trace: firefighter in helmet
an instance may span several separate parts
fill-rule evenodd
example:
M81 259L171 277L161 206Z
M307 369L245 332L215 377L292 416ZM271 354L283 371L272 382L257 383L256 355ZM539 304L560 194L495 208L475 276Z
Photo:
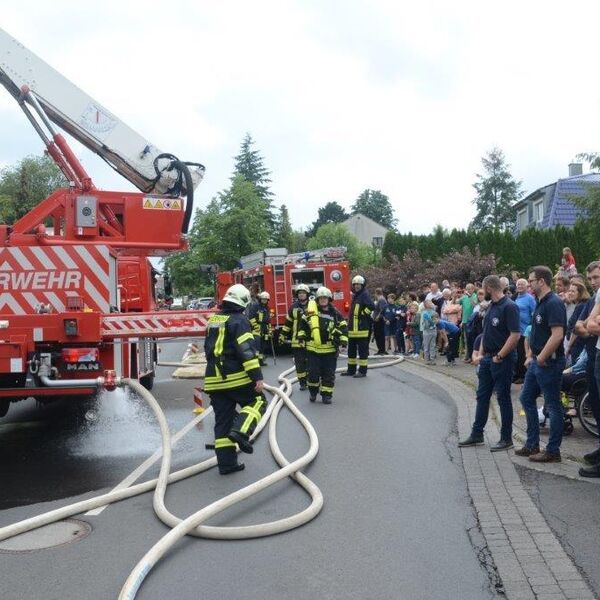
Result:
M306 380L307 374L307 352L304 344L299 343L298 335L302 317L307 308L309 300L310 288L305 284L299 284L296 288L295 293L296 299L289 309L286 317L286 321L281 331L281 336L282 340L289 340L291 343L297 377L299 382L299 386L300 390L307 390Z
M343 376L365 377L368 369L369 341L371 336L372 320L372 314L375 306L366 288L366 281L363 276L357 275L352 280L352 287L353 297L349 315L348 340L348 367L346 372L342 373Z
M306 345L308 360L308 386L311 402L315 402L320 390L323 404L330 404L332 400L339 347L346 347L348 343L347 330L347 322L332 304L333 293L326 287L319 287L315 295L315 299L309 301L308 306L301 319L301 327L298 336L300 343Z
M263 392L263 377L249 321L243 312L250 301L250 294L247 288L239 283L229 288L224 296L219 312L211 316L208 322L205 344L205 350L207 361L204 390L209 394L215 415L215 449L220 473L223 475L244 469L244 464L237 462L236 443L243 452L252 453L253 449L249 439L265 410L267 402ZM236 404L241 407L240 411L236 411Z
M250 322L261 366L267 365L264 358L265 350L269 343L271 334L270 313L268 304L270 300L270 293L263 291L257 295L258 302L250 304L247 311L247 315Z

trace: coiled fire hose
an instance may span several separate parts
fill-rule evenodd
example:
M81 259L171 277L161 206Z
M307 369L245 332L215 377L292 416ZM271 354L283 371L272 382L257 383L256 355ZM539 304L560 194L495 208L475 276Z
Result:
M158 420L162 439L162 454L159 478L147 482L116 490L82 501L0 528L0 541L81 513L150 491L154 488L153 507L158 517L172 529L151 548L136 566L127 579L119 595L119 600L131 600L135 597L146 576L162 556L179 540L186 535L215 539L247 539L277 534L301 526L317 516L323 505L323 496L316 484L299 471L310 463L318 453L318 438L312 425L291 400L292 386L298 378L287 378L294 371L293 367L278 375L279 389L266 384L264 389L274 396L252 436L254 440L269 423L269 442L272 455L280 466L279 470L243 488L212 503L183 520L170 513L164 504L167 485L205 471L217 465L216 457L212 457L197 464L170 474L172 440L166 417L155 397L135 380L125 379L120 382L148 403ZM202 525L206 520L289 476L295 480L311 497L311 504L299 513L274 521L248 526L222 527ZM277 440L277 420L284 403L305 429L309 438L309 448L304 455L290 463L281 452ZM402 356L391 360L368 366L372 369L391 366L402 362ZM213 411L210 407L191 422L197 424ZM193 428L186 426L184 436ZM337 372L346 370L340 367Z

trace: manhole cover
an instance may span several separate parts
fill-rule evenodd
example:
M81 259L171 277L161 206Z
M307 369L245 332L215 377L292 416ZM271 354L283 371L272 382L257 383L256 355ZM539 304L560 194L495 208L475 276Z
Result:
M87 537L92 530L91 526L86 522L74 519L67 519L37 529L0 542L0 553L26 553L69 544Z

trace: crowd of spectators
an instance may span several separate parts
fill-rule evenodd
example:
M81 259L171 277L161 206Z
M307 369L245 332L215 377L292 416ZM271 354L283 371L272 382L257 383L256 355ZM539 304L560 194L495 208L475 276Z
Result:
M452 368L460 358L466 363L478 364L477 352L480 346L485 319L490 307L491 298L480 281L463 282L443 280L432 282L416 290L396 290L386 296L383 289L377 288L374 335L378 354L402 354L411 359L435 365L439 356L444 356L446 365ZM560 348L565 360L563 384L577 377L585 380L590 397L590 404L596 420L600 425L600 404L597 379L600 382L600 353L596 356L600 326L600 261L596 261L587 266L584 273L578 273L573 255L566 247L557 273L547 272L552 276L550 292L554 292L564 306L566 321ZM522 384L531 365L532 352L529 342L533 318L540 303L540 294L536 287L539 277L514 272L499 279L503 294L517 305L519 318L519 336L512 375L513 383ZM591 465L586 476L600 476L600 448L585 457L586 462Z

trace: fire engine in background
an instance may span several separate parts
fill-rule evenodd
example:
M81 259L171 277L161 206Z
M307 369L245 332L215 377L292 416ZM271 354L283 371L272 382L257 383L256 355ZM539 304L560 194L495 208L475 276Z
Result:
M156 358L156 339L166 337L205 335L207 313L198 312L158 312L154 293L155 273L148 258L187 248L185 237L192 213L193 191L203 177L203 165L181 161L171 154L163 153L0 28L0 82L17 101L69 183L69 188L59 189L11 226L0 225L0 417L5 415L11 402L32 396L42 402L66 396L90 397L103 382L102 372L110 379L117 375L136 377L147 387L152 387ZM142 192L118 192L98 190L62 135L54 130L54 123L98 155Z
M308 285L313 295L320 286L327 286L333 292L333 305L347 317L351 301L350 288L350 264L345 258L346 247L333 247L293 254L289 254L286 248L272 248L240 258L240 268L229 272L222 272L217 275L217 295L220 300L229 286L235 283L241 283L250 289L255 283L261 291L267 291L270 295L271 324L273 328L274 342L277 342L280 328L284 325L288 310L293 301L296 287L300 284Z

